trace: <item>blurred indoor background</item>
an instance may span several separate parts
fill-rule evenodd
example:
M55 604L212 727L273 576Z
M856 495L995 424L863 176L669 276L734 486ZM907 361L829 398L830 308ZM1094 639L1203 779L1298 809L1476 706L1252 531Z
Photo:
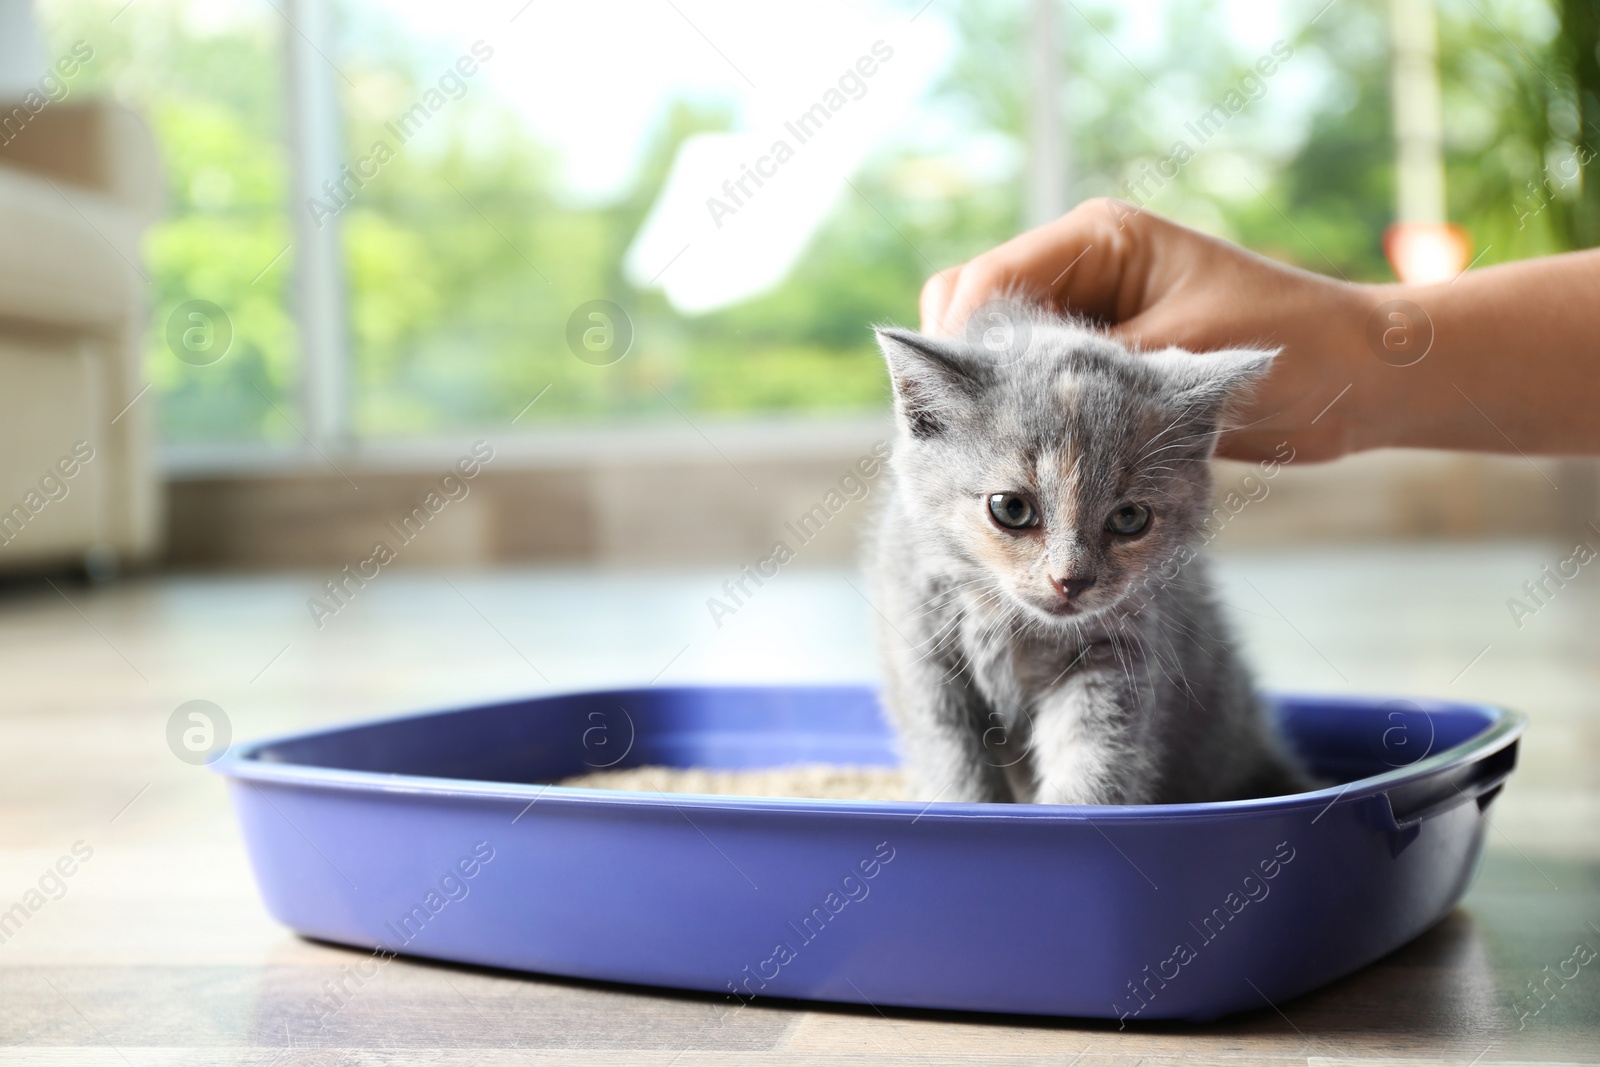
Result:
M9 389L2 495L19 498L92 421L107 439L81 486L0 552L6 570L90 560L90 567L336 567L371 549L373 528L404 513L474 440L490 440L496 455L468 500L446 511L399 565L544 561L663 564L747 561L885 431L886 382L867 324L913 321L921 280L1093 195L1118 195L1304 268L1358 280L1391 279L1384 232L1417 211L1456 225L1475 266L1594 244L1600 239L1600 184L1583 180L1596 104L1595 8L1578 0L1280 2L835 4L785 11L728 3L231 2L6 0L0 90L14 100L0 148L0 209L17 239L0 265ZM1219 544L1568 536L1594 505L1587 466L1414 453L1377 455L1282 476L1272 505L1245 510ZM848 562L865 509L851 509L806 562ZM784 131L831 91L845 103L811 144ZM797 147L768 185L735 186L781 137ZM1402 158L1420 159L1421 190L1407 206Z

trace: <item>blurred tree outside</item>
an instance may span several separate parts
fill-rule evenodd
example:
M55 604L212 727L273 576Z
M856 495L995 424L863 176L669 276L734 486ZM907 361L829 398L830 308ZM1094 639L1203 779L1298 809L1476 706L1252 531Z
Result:
M1557 97L1548 111L1550 130L1559 152L1572 145L1568 159L1592 162L1600 150L1600 5L1593 0L1559 0L1559 28L1553 56L1564 85L1548 84ZM1567 246L1573 248L1600 247L1600 181L1583 181L1581 173L1572 195L1559 210ZM1567 162L1558 155L1558 167Z
M572 203L557 186L558 161L493 93L476 83L365 185L339 217L347 266L356 433L365 438L393 438L507 425L543 389L538 406L516 428L679 415L847 414L882 410L887 386L868 326L877 322L914 323L922 279L1016 234L1021 220L1028 20L1026 0L964 1L944 8L961 47L928 104L957 135L935 143L908 132L870 157L784 284L740 305L692 318L624 281L620 263L687 136L733 127L733 109L691 97L667 101L626 194L604 203ZM150 118L166 156L170 210L148 239L153 277L149 373L158 390L163 438L179 442L292 440L297 363L288 288L293 256L284 156L279 18L270 7L147 0L116 15L115 0L41 0L52 47L86 39L97 51L72 92L116 94ZM1322 2L1284 6L1292 55L1261 93L1150 198L1147 207L1309 269L1365 281L1390 278L1378 242L1393 213L1387 26L1384 0L1343 0L1305 29ZM1600 243L1600 188L1585 163L1600 146L1600 15L1581 0L1440 0L1440 39L1450 210L1489 263ZM1062 10L1065 76L1060 102L1072 147L1071 199L1118 194L1170 152L1186 124L1239 86L1261 53L1230 36L1222 0L1165 1L1157 19L1099 0ZM340 55L345 154L354 161L440 74L380 7L349 2L340 7L349 45ZM227 309L236 331L232 352L213 367L187 367L164 348L165 315L184 299L208 299ZM576 306L601 297L625 307L634 323L633 350L613 366L589 366L566 349L566 321ZM1139 48L1114 47L1137 19ZM1297 116L1284 102L1310 92Z
M1600 147L1595 103L1596 8L1591 0L1558 0L1567 10L1541 0L1440 0L1439 23L1449 218L1471 233L1479 266L1600 244L1593 209L1580 206L1600 202L1600 183L1589 181L1585 161ZM1317 111L1309 137L1267 196L1296 224L1291 232L1272 205L1246 202L1233 217L1242 242L1316 271L1343 274L1354 280L1392 280L1378 240L1392 218L1394 198L1385 7L1380 3L1340 3L1319 22L1314 44L1331 76L1325 105ZM1574 72L1581 73L1586 56L1590 130L1585 148L1577 119Z
M145 250L152 278L146 373L160 402L159 430L166 441L291 440L297 367L295 330L286 304L293 252L281 254L290 242L287 168L283 156L276 18L269 9L219 6L207 19L174 4L140 4L113 20L122 4L103 0L47 0L39 9L52 55L64 53L79 39L94 49L94 57L71 82L70 102L98 95L115 96L142 114L154 129L166 170L168 213L150 231ZM202 368L183 363L166 347L165 325L174 308L191 299L206 299L225 309L234 326L231 348L223 360Z

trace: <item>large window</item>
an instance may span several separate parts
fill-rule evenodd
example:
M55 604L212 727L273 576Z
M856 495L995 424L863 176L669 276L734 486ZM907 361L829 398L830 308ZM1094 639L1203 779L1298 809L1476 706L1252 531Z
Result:
M486 428L779 413L837 415L881 410L887 390L867 325L913 321L921 280L1086 195L1117 194L1312 269L1364 279L1388 276L1379 237L1393 215L1388 6L1375 0L1113 4L1109 0L770 5L701 0L449 5L412 0L40 0L53 48L87 40L96 53L71 91L116 94L149 118L165 151L171 207L147 243L154 280L149 369L168 442L293 442L302 434L379 440ZM1585 146L1560 2L1445 0L1438 6L1451 218L1469 229L1482 264L1586 242ZM166 343L166 317L192 299L224 308L235 338L224 360L201 368L174 358ZM319 285L296 287L322 250L332 268Z
M276 17L267 5L138 3L119 12L120 3L45 3L40 10L53 56L70 53L79 41L93 54L68 83L67 102L113 94L140 112L156 131L167 175L168 213L152 230L144 248L151 277L148 375L159 399L161 432L168 441L292 441L299 367L296 333L288 298L293 251L280 255L289 244L291 229ZM232 335L226 357L208 366L178 359L166 345L166 320L186 302L200 298L225 308Z

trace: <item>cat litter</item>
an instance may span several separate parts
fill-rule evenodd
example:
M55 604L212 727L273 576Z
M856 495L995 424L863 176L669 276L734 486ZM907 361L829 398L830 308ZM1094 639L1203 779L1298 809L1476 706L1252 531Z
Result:
M1204 1020L1285 1001L1359 969L1426 931L1459 903L1480 860L1487 808L1513 770L1524 716L1490 707L1448 702L1281 696L1270 701L1284 734L1316 776L1341 784L1290 796L1219 803L1109 807L947 803L857 797L888 792L898 761L874 691L863 687L692 687L569 694L378 721L239 746L212 766L226 776L264 901L278 920L306 937L434 959L583 978L701 990L727 998L780 997L875 1005L1147 1020ZM743 782L765 796L714 792Z
M637 792L683 793L848 800L909 800L904 777L897 768L839 766L827 764L802 764L790 766L747 770L713 770L702 768L683 768L655 765L616 770L601 770L563 779L554 784L575 788L623 790Z

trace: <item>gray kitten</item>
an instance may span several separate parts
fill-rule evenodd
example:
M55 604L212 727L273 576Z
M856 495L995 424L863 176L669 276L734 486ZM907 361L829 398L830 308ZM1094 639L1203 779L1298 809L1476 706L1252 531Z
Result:
M1311 785L1276 739L1218 610L1203 561L1192 557L1211 506L1210 456L1233 403L1268 369L1273 353L1247 350L1195 355L1175 349L1140 355L1083 326L1028 308L1007 344L931 339L904 329L877 331L893 384L899 436L890 465L893 481L871 559L889 711L902 739L913 795L932 801L1122 804L1216 801L1297 792Z

